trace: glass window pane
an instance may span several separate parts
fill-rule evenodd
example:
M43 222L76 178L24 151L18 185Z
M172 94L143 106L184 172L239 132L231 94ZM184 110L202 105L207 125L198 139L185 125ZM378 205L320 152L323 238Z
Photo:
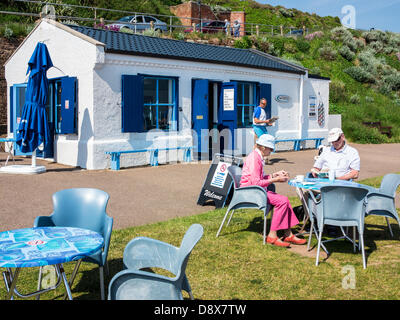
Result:
M158 99L159 97L159 103L166 103L171 104L172 102L172 80L168 79L159 79L158 82L159 87L158 88L159 90L158 95L159 93Z
M238 84L237 97L237 103L239 104L243 104L243 84Z
M172 125L172 107L164 106L159 106L158 108L159 128L160 129L165 130L169 130Z
M250 104L253 102L250 102L250 93L251 85L247 84L244 84L244 91L243 104Z
M144 106L144 112L143 110L144 118L144 130L148 131L149 130L157 128L157 120L156 107L154 106Z
M153 104L157 102L156 87L157 89L157 80L155 79L149 78L145 78L144 81L144 103L147 104Z

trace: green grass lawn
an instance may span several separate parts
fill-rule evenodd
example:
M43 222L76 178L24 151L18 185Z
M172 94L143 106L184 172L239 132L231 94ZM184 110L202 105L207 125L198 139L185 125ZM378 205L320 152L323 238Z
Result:
M321 261L319 266L315 267L315 249L310 255L304 255L269 245L263 245L262 237L263 221L261 211L253 210L243 210L235 212L229 227L224 227L218 239L216 233L225 213L225 209L218 209L209 212L153 224L113 231L108 258L110 273L105 280L106 289L113 275L122 269L122 256L125 245L134 237L143 236L155 238L178 246L185 232L192 223L200 223L204 228L204 235L192 252L186 270L195 298L203 300L216 299L220 300L231 299L249 300L288 299L400 299L400 234L399 227L395 221L391 220L394 238L391 238L384 218L371 216L366 218L365 242L367 259L367 269L363 270L361 252L353 253L352 243L341 240L325 244L332 255L325 261ZM72 288L73 297L77 300L91 300L100 298L98 267L83 262ZM21 271L18 288L22 294L30 290L35 290L38 273L37 268L26 268ZM57 290L43 295L42 299L61 299L65 291L62 284ZM355 278L355 289L346 288L347 279L350 274L348 270L354 270ZM379 187L382 177L360 181L363 183ZM5 299L6 293L3 280L0 284L0 299ZM68 278L72 271L73 263L66 263L65 267ZM289 199L293 206L299 205L299 200L295 197ZM315 235L311 244L316 245ZM184 297L189 298L185 292Z

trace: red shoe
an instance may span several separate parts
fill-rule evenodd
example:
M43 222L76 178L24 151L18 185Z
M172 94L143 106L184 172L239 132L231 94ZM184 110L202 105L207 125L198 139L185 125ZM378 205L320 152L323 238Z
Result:
M293 234L292 236L284 238L284 240L283 241L288 243L292 243L298 245L302 245L306 243L308 241L305 239L295 239L295 235Z
M290 245L290 243L281 241L278 237L274 238L272 238L268 236L267 237L266 242L273 245L283 247L289 247Z

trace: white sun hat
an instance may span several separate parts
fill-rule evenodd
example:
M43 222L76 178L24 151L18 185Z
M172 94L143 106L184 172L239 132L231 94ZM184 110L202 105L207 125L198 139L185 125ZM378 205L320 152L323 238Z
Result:
M330 130L328 136L328 142L332 142L337 141L343 132L341 129L342 128L334 128Z
M275 139L274 136L273 136L269 134L263 134L257 139L256 144L273 149L274 151L275 143L274 144Z

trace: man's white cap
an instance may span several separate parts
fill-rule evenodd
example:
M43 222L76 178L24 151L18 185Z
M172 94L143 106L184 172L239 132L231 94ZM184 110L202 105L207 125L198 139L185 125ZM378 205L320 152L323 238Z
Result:
M334 128L330 130L328 136L328 142L332 142L337 141L343 132L341 129L342 128Z
M275 146L274 142L275 138L272 135L268 134L263 134L257 139L256 144L273 149L273 151Z

